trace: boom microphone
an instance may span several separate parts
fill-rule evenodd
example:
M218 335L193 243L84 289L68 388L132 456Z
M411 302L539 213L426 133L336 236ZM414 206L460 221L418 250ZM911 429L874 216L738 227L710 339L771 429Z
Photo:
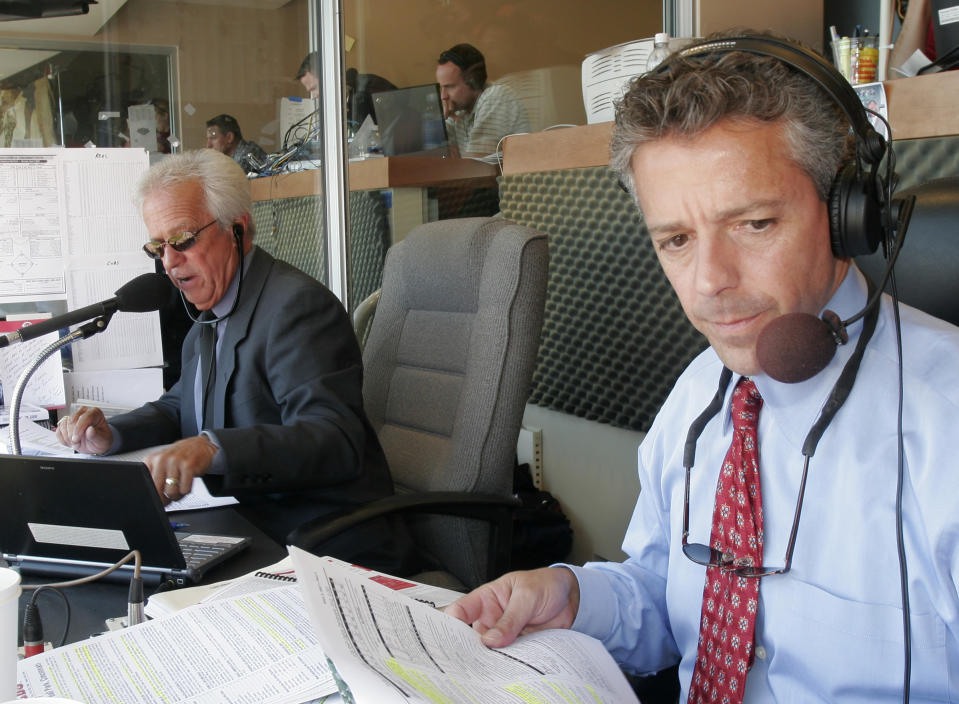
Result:
M757 361L764 372L775 380L785 383L798 383L813 377L827 366L835 354L837 347L848 342L847 326L859 320L878 302L892 271L902 245L915 202L915 196L893 201L899 210L896 228L898 236L888 255L888 262L881 284L871 292L863 309L848 319L842 320L832 310L826 310L820 319L811 314L799 312L783 315L767 324L758 336L756 346Z
M112 298L24 327L19 330L0 336L0 348L16 342L24 342L75 324L81 323L92 318L118 312L148 312L158 310L166 301L170 293L170 282L166 275L156 273L147 273L139 276L120 287Z
M798 383L813 377L825 368L834 356L838 346L849 340L845 329L850 321L841 321L835 313L827 310L821 319L807 313L790 313L775 319L765 326L758 336L756 346L757 359L762 370L772 378L784 383ZM868 311L869 306L863 310Z

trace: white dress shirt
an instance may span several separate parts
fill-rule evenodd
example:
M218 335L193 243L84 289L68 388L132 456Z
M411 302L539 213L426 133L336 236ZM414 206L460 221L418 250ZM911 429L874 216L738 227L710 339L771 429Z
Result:
M884 296L875 334L869 343L852 393L825 432L811 461L791 572L762 578L756 634L756 658L746 683L746 702L893 702L902 700L904 664L900 579L896 537L898 362L891 300ZM696 656L705 569L683 556L681 545L684 479L683 447L690 422L704 409L716 391L722 364L711 347L696 358L682 374L639 449L640 495L622 547L629 557L624 563L592 563L573 569L580 582L581 602L574 628L599 638L627 670L648 674L680 660L680 678L685 702ZM905 474L902 504L912 626L912 702L959 701L959 336L959 329L902 305ZM764 400L758 431L764 517L764 566L780 567L784 559L801 477L803 441L857 341L863 323L850 325L850 338L823 372L803 383L784 384L762 375L753 378ZM731 439L730 398L737 379L734 374L722 411L707 424L698 442L690 489L690 542L708 543L719 467ZM863 275L853 268L827 307L846 319L861 309L867 296Z

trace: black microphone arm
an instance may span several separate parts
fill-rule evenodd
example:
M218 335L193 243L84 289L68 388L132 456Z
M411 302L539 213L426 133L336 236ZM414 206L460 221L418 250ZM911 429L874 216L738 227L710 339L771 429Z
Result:
M170 296L170 283L166 275L151 273L138 276L117 290L115 297L42 322L6 336L0 344L1 348L13 341L22 342L88 319L93 319L45 347L34 361L22 371L14 389L11 408L9 429L11 454L17 455L21 454L19 435L19 410L24 391L32 375L50 355L73 342L87 338L105 330L115 312L148 312L158 310Z
M134 278L116 291L114 297L24 327L19 330L0 336L0 348L19 342L24 342L100 316L110 315L116 312L147 312L157 310L163 305L170 290L169 280L165 275L156 273L147 273Z

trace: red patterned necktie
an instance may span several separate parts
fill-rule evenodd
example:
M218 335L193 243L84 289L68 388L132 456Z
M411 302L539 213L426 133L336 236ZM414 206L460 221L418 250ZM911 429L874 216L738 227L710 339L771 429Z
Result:
M742 703L746 676L754 657L754 634L758 602L759 578L741 577L717 567L708 567L703 598L697 659L688 698L688 703L714 702L733 704ZM753 382L744 378L737 384L732 397L733 439L722 466L717 486L710 544L713 549L732 554L738 564L762 565L763 551L763 519L756 429L762 400Z

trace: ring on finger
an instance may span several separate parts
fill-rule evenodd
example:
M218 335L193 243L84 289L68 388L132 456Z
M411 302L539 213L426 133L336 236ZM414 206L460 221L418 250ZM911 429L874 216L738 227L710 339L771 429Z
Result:
M179 483L178 479L173 477L168 477L163 481L167 487L178 487Z

